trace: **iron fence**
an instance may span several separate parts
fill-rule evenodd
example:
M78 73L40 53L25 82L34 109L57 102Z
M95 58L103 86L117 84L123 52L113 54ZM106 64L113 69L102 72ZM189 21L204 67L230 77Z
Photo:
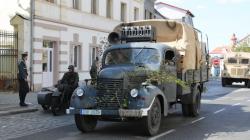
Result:
M0 30L0 90L16 90L17 88L17 74L18 70L17 66L18 56L18 34L15 32L6 31Z

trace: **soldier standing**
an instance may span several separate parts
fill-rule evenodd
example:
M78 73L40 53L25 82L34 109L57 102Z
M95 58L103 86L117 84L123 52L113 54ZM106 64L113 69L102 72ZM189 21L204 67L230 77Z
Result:
M27 106L29 105L25 103L25 99L27 94L29 91L29 87L27 77L28 75L26 63L28 55L28 54L29 53L25 52L23 53L22 54L22 58L18 65L18 69L19 71L18 75L19 87L19 97L20 101L19 105L22 106Z
M97 56L96 58L93 62L91 66L90 73L90 75L92 80L91 84L94 84L95 82L95 78L96 80L97 76L98 67L97 67L99 59L98 58Z

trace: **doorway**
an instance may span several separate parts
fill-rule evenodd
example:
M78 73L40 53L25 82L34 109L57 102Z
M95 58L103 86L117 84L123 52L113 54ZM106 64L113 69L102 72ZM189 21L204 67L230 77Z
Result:
M52 87L53 85L53 64L54 60L53 53L53 48L55 43L52 41L45 41L43 42L43 46L42 63L42 87Z

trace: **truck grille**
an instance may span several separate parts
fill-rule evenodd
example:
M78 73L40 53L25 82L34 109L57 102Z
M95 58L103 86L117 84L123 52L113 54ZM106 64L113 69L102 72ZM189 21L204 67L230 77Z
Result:
M239 68L232 68L231 70L231 74L235 76L244 76L245 72L245 69Z
M116 109L120 108L120 107L122 103L124 98L125 99L126 98L123 91L123 80L119 79L98 79L97 82L97 104L98 108L103 109Z

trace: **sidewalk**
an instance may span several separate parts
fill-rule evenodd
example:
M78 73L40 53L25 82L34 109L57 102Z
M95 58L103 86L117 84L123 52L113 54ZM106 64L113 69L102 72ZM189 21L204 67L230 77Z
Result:
M20 107L19 104L19 97L18 93L8 92L0 92L0 117L6 115L17 114L21 113L34 112L38 110L37 98L37 94L31 92L27 94L26 99L26 103L30 103L32 104L27 107Z

